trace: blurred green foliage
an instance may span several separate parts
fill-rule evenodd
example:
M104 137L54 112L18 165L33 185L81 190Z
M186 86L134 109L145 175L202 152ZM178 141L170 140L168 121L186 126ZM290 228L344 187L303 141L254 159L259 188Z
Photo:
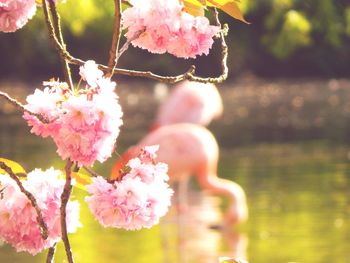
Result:
M346 0L242 0L241 7L251 25L246 25L222 14L223 21L230 24L230 32L228 42L230 50L229 60L231 71L235 76L240 73L248 71L260 76L271 77L298 77L313 76L332 77L347 76L350 59L350 53L347 49L350 43L350 3ZM69 0L64 4L60 4L59 9L64 27L64 33L70 52L75 56L84 59L94 59L101 63L106 63L113 27L113 20L114 6L113 1L99 0ZM0 33L0 57L2 62L0 66L0 78L10 77L37 78L56 76L59 72L58 57L50 46L43 19L42 10L38 10L37 15L25 27L14 34ZM138 49L133 49L120 59L121 66L128 68L149 69L162 74L178 73L192 61L179 60L169 56L152 55ZM199 73L205 76L212 74L219 74L219 63L215 64L219 57L218 47L214 45L214 52L208 57L200 57L196 63L199 68Z
M263 76L296 76L331 77L348 76L348 67L350 60L350 54L347 49L350 38L350 2L346 0L261 0L257 1L243 0L243 6L247 19L253 24L246 28L233 24L231 28L231 34L239 35L236 45L243 54L240 54L242 62L234 66L239 70L243 68Z

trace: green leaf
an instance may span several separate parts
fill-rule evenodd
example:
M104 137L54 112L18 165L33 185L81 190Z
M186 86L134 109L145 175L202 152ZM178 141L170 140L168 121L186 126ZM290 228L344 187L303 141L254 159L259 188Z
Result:
M245 23L249 24L244 18L242 13L238 5L239 2L240 4L240 0L183 0L185 7L185 11L193 15L204 15L204 7L209 6L215 7L223 11L232 17L241 21ZM199 10L203 10L203 11L199 11Z
M223 11L232 17L245 23L250 24L244 18L242 13L237 3L241 2L238 0L207 0L208 6L212 6L217 8Z
M184 4L188 3L193 5L196 6L201 7L205 7L207 5L206 2L208 0L182 0Z
M24 168L21 165L14 161L8 159L2 158L0 158L0 162L6 163L5 164L9 167L10 167L15 174L26 174L26 172ZM0 168L0 174L6 174L6 171Z
M204 6L196 1L191 0L189 1L184 1L184 5L185 9L184 11L194 16L204 16L205 12L204 13L205 8Z

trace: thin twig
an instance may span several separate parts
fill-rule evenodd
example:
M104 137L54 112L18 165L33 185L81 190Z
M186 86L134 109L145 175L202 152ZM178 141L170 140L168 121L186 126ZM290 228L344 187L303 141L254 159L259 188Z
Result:
M64 58L69 60L67 56L63 54L69 54L66 50L61 44L55 33L55 30L50 17L49 10L46 0L42 0L42 4L45 18L45 21L49 32L49 36L54 46L59 53L61 57L65 57Z
M221 43L221 59L222 75L219 77L218 78L222 81L227 79L228 75L227 58L228 60L228 48L226 43L225 36L226 35L228 34L228 25L226 24L224 24L223 29L219 32ZM220 23L219 17L219 13L217 9L218 8L214 8L215 20L216 25L222 28L221 21Z
M172 84L180 82L184 80L188 80L200 82L205 83L220 83L226 79L226 76L222 76L215 78L202 78L195 75L195 67L193 64L185 73L173 76L164 76L156 74L150 71L142 71L123 69L119 68L115 68L114 75L118 74L123 75L134 77L140 77L147 78L166 83L170 83ZM73 57L72 55L62 48L61 44L60 44L55 36L50 34L51 39L54 41L56 49L60 52L61 56L65 57L70 64L74 64L82 67L85 63L85 61L78 58ZM112 69L107 66L100 64L99 69L107 73ZM222 53L225 54L225 52Z
M20 189L22 193L26 195L27 199L28 198L35 210L37 215L37 220L42 238L45 240L48 238L48 231L47 226L43 218L41 210L38 205L36 200L32 193L31 193L25 189L23 185L19 179L10 167L5 164L4 162L0 161L0 168L6 171L6 172L16 183Z
M95 177L101 176L100 175L91 169L85 166L82 167L92 176Z
M61 204L60 211L61 219L60 217L61 225L61 230L62 240L64 244L65 248L66 255L69 263L74 263L74 261L68 236L67 230L66 213L66 207L70 197L72 188L71 181L71 169L73 165L73 162L69 159L65 167L66 179L66 180L63 191L61 195Z
M177 75L173 76L164 76L156 74L150 71L141 71L115 68L113 75L119 74L133 77L140 77L147 78L167 83L176 83L184 80L188 80L200 82L205 83L221 83L228 77L227 60L228 55L227 46L225 40L225 32L227 32L227 25L224 25L224 30L220 30L221 48L222 48L221 55L222 68L223 72L220 76L216 77L203 78L195 75L195 66L192 65L187 71L182 74ZM50 20L48 13L47 7L45 7L45 0L43 0L43 7L45 15L45 19L47 26L49 30L49 35L56 49L59 53L61 57L65 59L68 63L73 64L80 66L84 65L85 61L78 58L73 57L60 43L55 34L54 28ZM100 69L108 74L109 72L113 71L113 68L103 65L99 65ZM220 25L219 19L217 13L215 15L216 24Z
M185 73L174 76L164 76L156 74L150 71L143 71L131 70L115 68L114 74L119 74L134 77L140 77L147 78L162 82L169 83L176 83L188 79L186 80L191 80L195 71L195 67L193 64ZM107 71L108 69L109 68L103 65L99 65L99 68L103 71Z
M119 48L119 45L121 33L121 0L114 0L115 6L114 28L112 43L109 53L109 57L108 66L111 70L107 72L107 76L110 77L114 74L114 69L116 66L117 61L116 59Z
M191 65L185 73L177 75L171 76L164 76L156 74L150 71L142 71L123 69L119 68L115 68L114 75L124 75L134 77L140 77L147 78L166 83L170 83L172 84L180 82L184 80L196 81L203 83L213 83L215 84L223 82L227 77L227 66L223 66L224 72L219 77L215 77L203 78L195 75L195 66ZM85 61L76 58L72 56L65 50L61 50L62 53L71 64L75 64L81 66L85 64ZM223 45L225 42L225 40L221 38L222 48L223 46L222 55L222 65L226 65L227 55L227 46ZM108 73L111 69L107 66L99 64L99 69L103 71Z
M132 38L129 39L125 42L115 58L115 62L111 73L112 73L113 76L115 69L115 68L117 64L119 59L123 53L127 51L132 41L138 38L144 31L139 31L139 32L135 34Z
M58 40L62 46L65 51L66 49L66 45L64 41L61 25L61 21L60 16L57 11L55 2L52 0L48 0L49 2L49 10L51 14L54 28L54 32L57 37ZM65 80L71 89L73 90L73 85L69 63L67 61L63 56L60 56L61 63L63 68L64 76Z
M54 256L56 249L56 243L51 247L49 248L47 256L46 263L53 263L54 261Z
M25 108L20 102L13 98L8 95L7 93L0 91L0 97L4 98L6 100L21 112L23 113L26 112L31 115L35 116L36 117L43 123L50 123L50 121L46 118L40 114L37 114Z
M126 75L126 76L147 78L167 83L176 83L185 80L191 80L200 82L205 83L221 83L226 77L226 76L215 78L202 78L195 75L195 67L193 64L185 73L173 76L164 76L156 74L150 71L141 71L115 68L114 74ZM53 33L53 28L49 21L46 18L47 25L48 23L49 33L51 39L55 45L55 47L62 57L64 57L70 64L74 64L82 67L85 63L85 61L74 57L62 47L57 38ZM99 65L99 69L107 73L111 71L110 67L103 65ZM225 54L225 52L222 53Z

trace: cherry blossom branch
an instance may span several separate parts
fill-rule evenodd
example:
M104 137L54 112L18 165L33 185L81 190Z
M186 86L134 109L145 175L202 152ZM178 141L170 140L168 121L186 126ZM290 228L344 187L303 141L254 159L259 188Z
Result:
M193 64L185 73L174 76L164 76L156 74L150 71L143 71L131 70L115 68L114 74L118 74L123 75L134 77L140 77L147 78L167 83L176 83L185 80L191 80L195 71L195 67ZM107 71L109 68L103 65L99 65L99 68L103 71Z
M114 28L113 38L112 39L112 44L109 53L109 57L108 66L111 70L107 74L110 78L114 73L114 68L116 67L117 61L116 59L119 48L119 45L121 33L121 0L114 0L115 6Z
M26 196L31 203L35 210L37 215L37 220L42 238L45 240L48 238L48 231L47 226L44 220L40 209L35 198L30 192L26 190L19 179L10 167L5 164L4 162L0 161L0 168L6 171L6 172L16 183L20 189L22 193Z
M130 70L117 68L114 70L114 74L126 75L133 77L140 77L147 78L167 83L176 83L185 80L191 80L206 83L210 82L211 83L219 83L223 81L226 77L216 78L204 78L198 77L194 75L195 71L195 67L193 64L185 73L173 76L164 76L156 74L150 71L144 71ZM86 61L74 57L62 47L54 33L53 27L50 23L48 19L45 19L49 29L49 35L54 44L56 49L60 54L60 56L64 57L70 64L74 64L80 66L84 65ZM107 66L103 65L99 65L99 69L105 72L109 73L111 69Z
M63 191L61 195L60 219L61 223L61 230L62 240L64 244L67 257L69 263L74 263L74 261L68 236L67 228L66 215L66 207L70 197L72 188L71 181L71 169L73 165L73 162L69 159L65 167L66 179L66 180Z
M53 263L54 261L54 256L56 248L56 243L51 247L49 248L47 256L46 263Z
M43 123L49 123L50 121L46 118L43 116L39 114L37 114L25 108L20 102L13 98L8 95L7 93L0 91L0 97L4 98L6 100L21 112L23 113L26 112L31 115L35 116L36 117Z
M221 43L221 60L222 74L219 78L218 76L218 81L222 82L223 81L227 79L228 75L227 58L228 60L228 47L226 43L225 37L228 33L228 31L229 29L227 24L224 24L223 29L219 32ZM214 8L214 17L216 25L222 28L221 21L220 23L219 17L219 13L217 9L218 8Z
M50 8L49 9L51 13L55 31L58 39L60 42L63 48L66 49L66 45L64 41L61 25L61 21L60 16L57 11L55 2L53 0L49 0L49 4ZM60 56L61 62L63 69L65 79L71 89L73 89L73 85L69 63L64 58Z
M58 39L53 25L49 14L49 11L46 0L42 0L42 4L44 13L45 20L49 33L49 38L50 38L52 43L55 48L59 53L61 57L67 58L67 57L62 55L65 53L68 53L64 47L63 47Z
M116 57L115 58L115 63L114 63L112 71L110 75L113 75L115 71L115 68L117 64L119 59L123 53L127 51L132 41L138 38L144 31L139 31L139 32L135 34L132 38L128 39L127 40L123 45L121 49L118 52Z
M117 68L113 69L111 66L99 65L100 69L108 74L113 73L113 75L117 74L129 76L134 77L140 77L147 78L167 83L176 83L185 80L195 81L205 83L221 83L226 79L228 75L227 60L228 54L228 50L227 45L225 39L225 32L227 33L228 28L227 25L224 25L224 29L220 31L219 35L221 40L221 55L222 73L220 76L216 77L203 78L195 75L195 67L193 64L185 73L173 76L164 76L156 74L150 71L142 71L132 70ZM43 0L43 4L45 16L45 20L49 31L49 35L52 42L54 46L59 53L60 57L65 59L69 64L74 64L80 66L84 65L85 61L78 58L73 57L62 45L57 37L49 16L47 6L45 5L46 0ZM221 26L218 16L217 10L215 10L215 20L217 25ZM113 57L116 58L117 54ZM114 46L112 42L112 48Z
M124 75L132 77L141 77L156 80L161 82L174 84L179 82L185 80L195 81L203 83L220 83L224 81L227 77L226 69L223 74L218 77L214 78L205 78L199 77L195 75L195 71L196 67L192 64L185 73L177 75L171 76L164 76L156 74L150 71L142 71L123 69L119 68L115 68L114 75L117 74ZM61 49L60 51L63 56L67 59L69 63L74 64L80 66L84 65L85 61L74 57L65 50ZM107 66L99 64L99 69L103 71L108 73L111 69ZM227 50L222 50L222 57L227 60ZM226 61L223 61L222 64L226 66ZM223 44L226 40L221 40ZM61 46L57 42L57 47Z
M64 75L65 80L71 89L73 90L73 85L70 68L68 60L63 56L61 54L60 49L66 50L66 46L64 42L60 21L60 17L57 11L55 3L53 0L49 0L42 0L42 2L45 18L46 23L49 31L49 35L51 40L52 45L58 50L59 55L63 69ZM61 44L58 48L56 43ZM49 5L47 5L47 1L48 1ZM51 18L49 17L51 13Z
M93 177L97 177L100 176L100 175L91 169L85 166L82 167Z
M194 80L195 77L201 82L207 83L213 81L211 79L200 81L202 78L194 76L195 68L193 64L185 73L173 76L164 76L156 74L150 71L141 71L124 69L116 68L114 71L114 75L117 74L129 76L134 77L140 77L147 78L167 83L176 83L185 80ZM69 63L74 64L82 67L85 63L85 61L74 57L65 50L60 49L61 45L56 41L56 47L59 48L59 52L67 59ZM100 64L98 66L101 71L105 72L109 72L111 69L107 66ZM216 83L215 78L213 83Z

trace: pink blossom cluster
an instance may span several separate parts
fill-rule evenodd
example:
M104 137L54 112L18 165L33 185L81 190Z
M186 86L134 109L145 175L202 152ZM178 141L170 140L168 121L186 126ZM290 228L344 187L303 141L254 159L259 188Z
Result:
M45 171L37 169L29 173L27 179L22 181L24 188L33 194L42 213L45 222L48 228L48 237L45 241L41 236L39 226L36 219L37 215L35 210L28 199L20 190L16 183L6 174L0 174L0 182L3 192L0 201L0 239L10 244L16 248L17 252L26 251L34 255L51 246L60 240L61 236L60 215L60 209L61 201L60 197L64 187L65 181L61 172L51 168ZM67 231L73 234L80 225L79 216L79 205L78 201L69 201L66 208L67 214L66 218L67 222Z
M114 91L116 84L108 78L103 77L103 73L97 67L94 61L87 61L84 66L80 68L80 74L83 80L87 83L84 88L73 91L69 90L68 84L54 81L43 83L46 87L43 91L36 89L34 94L28 96L26 108L32 112L39 114L47 119L50 123L43 123L35 116L25 113L24 117L32 128L30 132L43 137L52 137L58 148L57 152L63 160L69 158L73 161L75 161L80 165L91 166L96 160L103 162L112 155L122 121L122 111L116 94Z
M195 58L197 55L208 54L213 42L213 36L219 31L219 27L210 25L209 20L205 17L192 15L183 11L183 6L179 0L129 0L133 7L126 9L122 15L122 20L123 28L129 30L126 34L127 39L135 46L145 49L153 53L163 54L167 52L177 57L186 58Z
M36 0L0 0L0 31L5 32L14 32L19 29L23 27L34 15L36 11Z
M149 228L159 222L159 218L165 215L170 205L173 192L169 187L167 182L169 178L167 174L168 166L164 163L155 163L154 159L158 146L153 146L149 147L145 147L141 154L136 158L132 159L127 163L126 168L127 172L118 180L113 182L109 182L102 177L93 178L93 183L87 186L87 191L92 195L85 198L92 213L104 227L110 227L123 228L129 230L137 230L143 227Z

